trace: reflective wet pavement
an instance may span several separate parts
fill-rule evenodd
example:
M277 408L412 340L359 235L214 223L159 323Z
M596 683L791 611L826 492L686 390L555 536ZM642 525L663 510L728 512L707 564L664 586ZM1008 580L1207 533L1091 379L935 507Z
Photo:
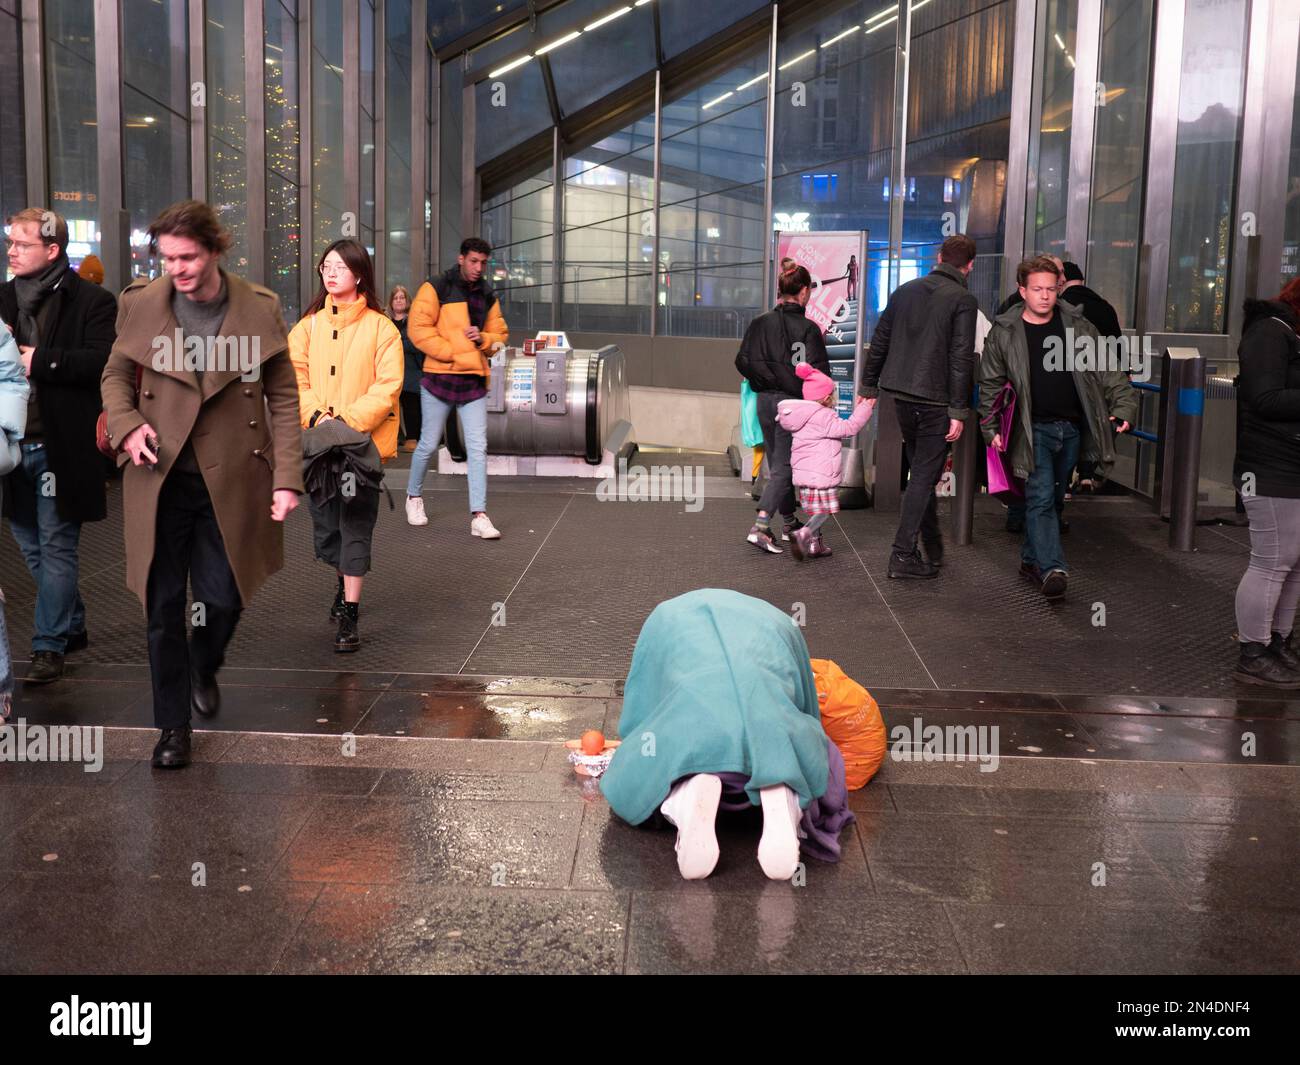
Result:
M720 866L705 882L683 882L676 873L671 833L622 825L595 791L573 775L557 742L360 736L350 757L337 736L290 736L228 731L199 733L191 769L166 774L148 767L149 730L108 728L103 771L48 764L7 765L0 777L0 969L6 972L590 973L681 972L1065 972L1274 973L1299 971L1300 768L1015 756L984 773L973 763L887 761L878 778L851 798L858 821L843 834L844 859L836 866L809 861L803 885L767 882L756 864L758 817L723 815Z
M838 516L830 563L804 567L755 555L734 535L751 510L732 482L710 478L705 509L689 515L679 505L597 506L588 484L494 484L493 517L507 537L494 545L470 540L462 526L463 484L443 483L430 495L431 528L414 531L384 508L362 618L363 650L343 661L329 649L328 599L303 521L289 523L286 568L246 613L222 677L223 712L195 736L195 763L182 773L151 770L150 700L141 613L122 587L119 514L84 531L83 578L93 641L55 686L18 688L14 713L31 724L105 725L107 760L98 774L74 764L0 762L0 972L954 972L1243 973L1300 971L1300 702L1231 684L1232 591L1248 552L1234 531L1201 530L1201 552L1169 556L1161 524L1122 500L1078 504L1067 549L1079 575L1066 608L1050 607L1012 579L1015 547L984 500L972 548L951 548L943 578L931 585L882 580L891 520L863 511ZM670 834L620 824L594 788L574 777L559 742L594 727L615 736L631 648L643 618L660 600L700 585L728 586L805 613L808 645L872 689L888 726L997 726L997 770L966 763L888 760L877 779L851 797L858 822L844 832L840 864L809 862L804 884L770 883L756 866L757 817L724 817L720 866L706 882L681 881ZM7 532L0 540L0 575L19 677L30 626L31 586ZM423 577L410 560L435 559Z

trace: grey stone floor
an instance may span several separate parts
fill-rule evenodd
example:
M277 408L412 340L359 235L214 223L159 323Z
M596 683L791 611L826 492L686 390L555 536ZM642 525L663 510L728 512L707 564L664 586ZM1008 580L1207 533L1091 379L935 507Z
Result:
M1294 973L1300 971L1300 898L1294 888L1300 853L1300 768L1012 757L987 774L972 764L887 761L877 778L851 798L858 822L844 832L839 865L809 861L805 886L766 881L754 860L759 823L747 814L723 817L720 867L706 882L685 883L676 874L672 834L628 827L612 817L602 798L572 774L561 745L552 742L359 736L354 756L344 756L338 737L231 732L197 733L196 761L186 772L154 772L145 760L155 735L150 730L108 727L103 771L89 774L73 764L8 764L0 776L0 968L7 973L1012 973Z

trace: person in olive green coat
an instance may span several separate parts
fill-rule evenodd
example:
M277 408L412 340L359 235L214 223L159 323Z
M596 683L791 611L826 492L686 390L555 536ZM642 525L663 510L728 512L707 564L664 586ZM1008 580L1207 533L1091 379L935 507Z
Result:
M1059 599L1065 594L1067 572L1061 545L1057 509L1080 454L1105 477L1115 463L1114 431L1127 432L1138 412L1137 396L1111 349L1101 343L1096 328L1070 303L1057 301L1058 268L1050 259L1040 257L1022 262L1016 274L1024 301L997 317L985 342L978 372L981 428L986 443L1009 451L1015 476L1025 478L1026 522L1020 574L1035 583L1049 599ZM1010 441L1002 442L989 415L996 396L1008 380L1016 392L1015 420Z

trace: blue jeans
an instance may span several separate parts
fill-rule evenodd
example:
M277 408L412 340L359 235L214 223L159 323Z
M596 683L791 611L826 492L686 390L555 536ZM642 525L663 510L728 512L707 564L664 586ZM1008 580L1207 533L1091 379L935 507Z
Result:
M80 523L61 520L56 509L56 486L48 470L48 454L43 444L23 443L23 464L9 476L7 487L13 494L12 532L37 587L32 650L64 653L69 636L86 631L85 611L78 587Z
M1063 506L1070 475L1078 460L1080 445L1080 434L1076 425L1065 421L1033 422L1034 469L1025 483L1025 538L1022 545L1022 562L1037 566L1044 575L1052 569L1066 570L1060 536L1058 511Z
M487 397L456 405L446 403L420 387L421 427L419 442L413 454L407 492L409 496L421 496L424 479L430 462L442 437L446 421L454 406L458 411L468 464L469 508L471 513L486 511L487 466Z

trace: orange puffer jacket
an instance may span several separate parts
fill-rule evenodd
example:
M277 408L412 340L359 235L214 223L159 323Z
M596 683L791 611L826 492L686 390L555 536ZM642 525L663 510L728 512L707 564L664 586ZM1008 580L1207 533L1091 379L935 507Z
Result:
M426 374L475 374L490 377L489 359L494 343L507 343L509 332L494 291L483 282L487 313L478 342L471 341L463 332L471 325L467 300L467 284L460 275L459 266L455 266L433 281L421 285L412 304L408 319L408 338L425 356L423 369Z
M399 399L403 378L403 348L399 332L387 316L368 307L362 298L350 304L336 305L328 294L323 309L300 320L288 334L289 350L299 388L301 425L306 429L317 412L330 412L357 431L370 433L384 462L396 455L399 417Z

